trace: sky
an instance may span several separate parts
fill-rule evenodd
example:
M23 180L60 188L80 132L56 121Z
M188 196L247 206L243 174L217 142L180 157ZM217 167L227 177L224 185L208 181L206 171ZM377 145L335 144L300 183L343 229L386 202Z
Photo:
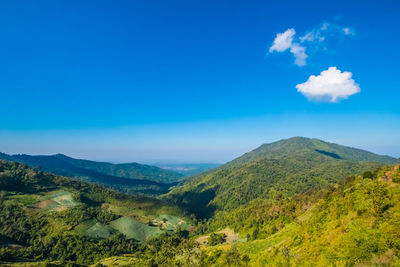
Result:
M0 4L0 151L11 154L48 154L63 153L74 157L115 162L226 162L263 144L294 136L305 136L369 150L377 153L400 157L400 31L400 1L393 1L164 1L26 1L4 0Z

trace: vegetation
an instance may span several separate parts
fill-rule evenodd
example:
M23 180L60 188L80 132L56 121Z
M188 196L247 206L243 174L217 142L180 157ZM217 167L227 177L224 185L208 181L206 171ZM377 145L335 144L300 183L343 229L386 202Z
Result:
M210 246L214 246L220 244L225 243L226 239L226 234L224 233L211 233L210 237L209 238L208 243Z
M316 190L328 187L349 175L355 174L375 168L387 162L396 162L396 160L389 157L378 156L368 152L327 143L314 139L294 138L270 144L265 145L231 162L211 171L193 178L182 186L174 188L165 198L181 206L200 219L209 218L213 216L215 212L230 211L246 205L255 199L273 200L285 197L289 197L311 190ZM365 160L374 160L377 162L365 162Z
M11 161L21 162L33 167L39 166L42 170L65 176L72 177L100 184L127 193L140 193L150 195L158 195L167 192L169 188L182 178L184 175L152 166L135 163L121 164L115 164L70 158L64 155L60 154L49 156L12 155L0 153L0 159Z
M169 212L178 216L182 215L179 209L156 199L130 196L96 185L43 172L19 163L0 160L0 235L3 245L0 251L0 261L11 261L41 260L56 261L62 263L92 264L104 258L127 253L134 253L148 249L140 241L149 240L164 233L163 228L146 226L145 222L152 220L157 220L159 214ZM134 234L129 233L119 228L124 221L135 222L133 227L127 226ZM129 207L124 206L126 202L130 203ZM117 209L122 206L126 209ZM116 214L113 210L120 211Z
M382 169L377 169L373 174L373 178L363 178L364 175L347 177L331 188L308 194L298 195L294 198L281 199L276 204L270 203L263 205L252 205L243 210L233 212L230 216L233 220L229 223L236 223L237 230L242 231L244 236L247 232L258 231L256 235L247 234L249 241L232 244L225 244L206 248L202 252L200 260L208 266L243 266L247 264L251 266L315 266L355 266L398 266L400 262L399 256L400 252L400 187L398 183L383 181L384 177L376 176ZM394 170L398 170L398 166L387 170L384 175L391 175ZM227 262L227 256L234 257L233 262ZM246 264L240 260L244 257L250 259ZM246 217L244 225L240 225L241 220ZM255 221L256 227L251 226L250 221Z
M0 265L29 261L44 262L61 265L73 264L105 266L331 266L400 266L400 166L382 165L387 161L393 162L392 158L382 157L366 152L322 142L314 139L295 138L264 146L225 165L190 179L186 184L174 188L172 192L163 197L171 203L158 199L127 195L100 186L50 174L16 163L0 161ZM179 204L186 209L186 218L191 213L192 227L183 218L183 212L170 202Z

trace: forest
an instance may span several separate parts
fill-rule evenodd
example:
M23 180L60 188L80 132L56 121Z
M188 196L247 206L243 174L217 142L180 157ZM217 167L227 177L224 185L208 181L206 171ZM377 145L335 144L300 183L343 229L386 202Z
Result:
M327 266L334 264L338 266L395 266L400 264L399 256L400 250L400 170L396 160L319 141L297 138L257 149L229 163L189 178L184 184L176 186L168 193L158 198L135 194L127 194L77 179L59 176L16 162L0 160L0 264L7 266L23 263L32 266L89 266L308 266L312 265Z

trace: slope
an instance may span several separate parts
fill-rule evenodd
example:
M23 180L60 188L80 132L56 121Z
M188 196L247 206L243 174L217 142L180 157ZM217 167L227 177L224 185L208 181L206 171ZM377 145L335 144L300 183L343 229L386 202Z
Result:
M147 165L142 165L137 163L121 164L115 164L70 158L64 155L60 154L49 156L12 155L0 153L0 159L15 161L24 163L30 166L40 166L42 170L65 176L83 179L84 180L97 183L128 193L141 193L155 195L166 193L171 185L183 176L180 174L176 173L156 167Z
M297 137L264 145L224 165L206 173L196 176L188 181L182 186L175 187L163 197L181 206L191 213L195 214L197 218L209 218L217 211L227 211L232 210L248 203L254 199L273 199L282 196L291 196L312 189L324 188L350 175L378 167L385 163L395 163L395 159L389 157L376 155L372 153L325 142L315 139Z
M147 241L165 232L174 231L176 227L171 224L176 220L184 222L183 213L179 208L154 198L127 195L96 185L39 171L19 163L0 160L0 238L7 241L0 245L0 259L14 262L32 260L68 261L83 264L88 264L109 256L135 252L138 248L138 241L142 242ZM159 218L170 218L171 222L168 226L165 220ZM17 250L12 246L8 244L14 244L19 246Z
M239 225L244 224L255 230L260 236L247 235L247 241L234 244L225 244L207 247L202 253L200 264L204 266L375 266L398 266L400 262L400 183L400 170L398 165L394 167L387 167L379 169L374 172L367 172L362 175L348 177L329 189L316 192L312 194L299 195L294 199L288 199L267 203L253 203L244 209L233 212L229 217L236 222L238 228L244 236L247 228Z

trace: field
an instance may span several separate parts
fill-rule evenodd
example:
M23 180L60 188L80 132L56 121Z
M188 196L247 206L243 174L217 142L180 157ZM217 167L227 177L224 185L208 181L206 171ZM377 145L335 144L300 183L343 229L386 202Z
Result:
M55 210L59 211L67 209L73 207L77 205L77 203L73 198L72 194L70 192L64 191L62 191L51 195L51 197L50 197L56 204L53 208L53 210Z
M134 239L138 240L142 242L148 240L161 234L163 232L157 227L152 227L141 223L133 219L126 217L122 217L112 222L111 221L110 225L112 228L122 233L129 239Z

